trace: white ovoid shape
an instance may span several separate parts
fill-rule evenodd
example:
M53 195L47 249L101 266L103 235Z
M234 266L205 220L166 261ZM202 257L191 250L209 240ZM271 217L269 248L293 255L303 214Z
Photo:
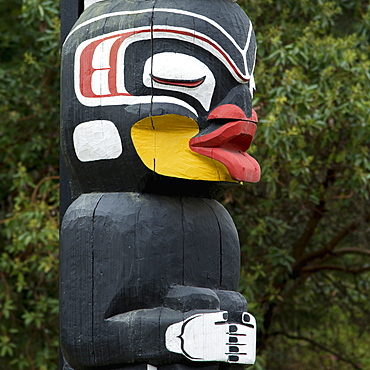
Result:
M76 155L81 162L87 162L101 160L114 159L119 157L122 153L122 145L120 136L118 130L112 121L105 120L95 120L81 123L76 127L73 133L73 142Z
M168 52L162 52L154 55L147 60L144 67L143 78L143 82L146 87L151 87L183 93L193 97L201 103L205 110L209 110L215 87L215 79L210 69L202 62L195 57L180 53Z
M254 364L256 355L256 324L255 319L250 313L242 313L242 323L231 323L227 322L227 312L221 311L222 312L204 313L196 314L183 321L174 324L168 327L165 334L165 340L166 348L171 352L178 353L183 355L190 360L200 362L208 361L225 362L240 364Z

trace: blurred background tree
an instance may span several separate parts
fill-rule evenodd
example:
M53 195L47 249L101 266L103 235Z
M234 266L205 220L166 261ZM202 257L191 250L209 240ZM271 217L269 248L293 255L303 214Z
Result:
M250 302L250 309L259 319L259 344L260 364L269 369L370 369L369 306L370 281L369 219L370 175L370 61L369 57L370 21L369 2L347 0L328 1L286 0L246 0L239 2L253 21L257 37L258 49L256 72L257 90L254 103L260 118L253 154L260 162L262 169L262 182L229 192L226 199L240 234L243 260L241 290Z
M370 151L370 46L370 14L368 2L356 0L318 1L298 0L240 0L239 4L244 8L254 24L258 43L258 54L256 70L257 90L254 104L260 118L258 131L252 148L262 167L262 182L229 190L223 200L237 224L242 246L242 276L240 288L250 303L250 311L257 317L259 326L258 359L255 369L370 369L369 303L370 283L369 217ZM59 0L0 0L0 278L0 369L56 369L58 361L58 311L57 288L58 267L59 77Z
M59 148L59 5L57 0L0 0L0 186L0 369L56 369L58 358L58 301L57 297L58 277L58 211L59 197L58 178Z

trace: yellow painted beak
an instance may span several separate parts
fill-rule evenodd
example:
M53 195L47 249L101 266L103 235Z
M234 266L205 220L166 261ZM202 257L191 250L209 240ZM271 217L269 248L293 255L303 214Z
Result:
M140 158L147 167L158 174L166 176L194 180L238 182L231 178L226 166L216 160L194 152L189 147L189 140L199 133L199 128L197 122L189 117L171 114L169 115L147 117L135 123L131 130L131 134L134 146Z

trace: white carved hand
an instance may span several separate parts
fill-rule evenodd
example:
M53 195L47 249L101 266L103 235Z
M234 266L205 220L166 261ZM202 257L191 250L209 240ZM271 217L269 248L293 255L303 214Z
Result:
M226 311L206 313L195 314L183 321L173 324L166 330L165 338L166 348L171 352L182 354L190 360L199 362L210 361L225 362L241 364L252 364L255 362L256 344L256 325L255 318L248 313L242 313L242 320L243 324L237 323L227 323L228 315Z

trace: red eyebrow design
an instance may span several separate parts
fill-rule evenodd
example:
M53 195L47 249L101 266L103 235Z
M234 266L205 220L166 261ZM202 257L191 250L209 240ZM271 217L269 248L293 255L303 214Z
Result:
M157 77L151 74L151 78L156 82L160 84L164 84L169 85L193 88L200 86L204 81L206 77L206 76L200 78L195 80L186 80L166 79Z

